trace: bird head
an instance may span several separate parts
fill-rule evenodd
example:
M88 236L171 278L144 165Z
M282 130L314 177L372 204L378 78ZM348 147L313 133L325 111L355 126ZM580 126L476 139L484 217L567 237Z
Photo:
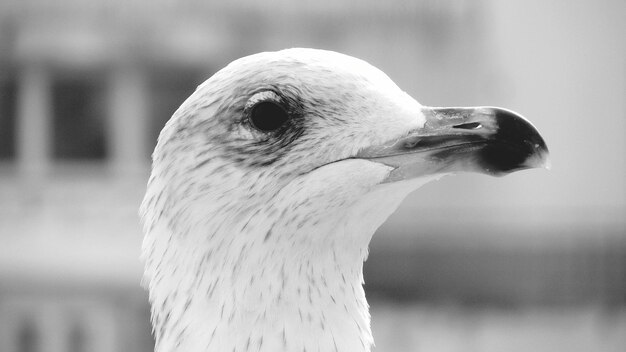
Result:
M198 204L197 214L209 209L239 208L246 211L270 202L278 196L313 199L329 208L336 203L343 208L373 191L383 189L381 196L399 193L400 198L426 181L454 172L469 171L501 175L517 170L547 165L547 147L537 130L522 117L508 110L489 107L463 108L435 108L423 106L403 91L383 72L362 60L334 52L310 49L291 49L252 55L233 62L206 81L179 108L163 130L154 154L153 177L172 211L176 204ZM185 216L179 211L175 212L179 218Z
M364 61L338 53L311 49L292 49L253 55L234 61L207 80L182 104L161 132L153 157L153 170L141 210L146 234L144 241L145 276L150 292L157 345L168 351L172 346L216 346L215 350L247 349L253 339L269 350L317 349L323 345L329 350L364 351L370 347L369 318L362 288L362 265L372 233L393 212L407 194L424 183L450 173L468 171L499 175L522 169L547 165L547 146L533 125L520 116L505 109L489 107L463 108L425 108L395 85L384 73ZM188 327L201 324L201 331L214 331L210 336L185 336ZM207 312L203 320L191 315L189 311ZM342 331L341 338L319 329ZM249 324L265 320L261 328ZM295 343L286 336L296 336Z

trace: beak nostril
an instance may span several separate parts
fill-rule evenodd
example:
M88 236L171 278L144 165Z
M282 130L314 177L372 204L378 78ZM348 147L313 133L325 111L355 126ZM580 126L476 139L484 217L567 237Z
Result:
M476 122L473 122L469 123L461 124L453 126L453 128L461 129L465 129L470 130L478 129L482 128L482 125L480 123Z
M410 149L415 147L420 141L420 139L418 138L412 138L404 142L404 147Z

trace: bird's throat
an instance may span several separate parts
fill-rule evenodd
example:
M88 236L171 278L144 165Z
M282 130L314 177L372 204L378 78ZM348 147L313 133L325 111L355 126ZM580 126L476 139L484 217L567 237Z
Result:
M372 343L368 308L362 285L362 264L366 249L346 248L338 243L331 251L318 249L303 251L262 242L258 248L233 242L230 249L221 253L181 247L171 251L170 264L159 269L159 278L150 281L150 291L154 328L157 342L156 351L350 351L369 351ZM290 235L307 236L301 232Z

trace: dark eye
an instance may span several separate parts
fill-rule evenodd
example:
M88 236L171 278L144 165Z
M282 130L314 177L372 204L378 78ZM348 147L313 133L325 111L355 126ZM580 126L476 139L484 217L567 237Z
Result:
M265 102L260 102L255 105L252 110L249 118L252 125L260 131L267 132L275 131L285 124L289 118L289 114L278 103L267 101Z

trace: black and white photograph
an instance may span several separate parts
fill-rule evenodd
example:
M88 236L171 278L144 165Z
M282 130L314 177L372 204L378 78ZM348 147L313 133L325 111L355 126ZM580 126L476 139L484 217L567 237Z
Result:
M0 352L626 352L626 3L622 0L474 0L291 0L0 0Z

